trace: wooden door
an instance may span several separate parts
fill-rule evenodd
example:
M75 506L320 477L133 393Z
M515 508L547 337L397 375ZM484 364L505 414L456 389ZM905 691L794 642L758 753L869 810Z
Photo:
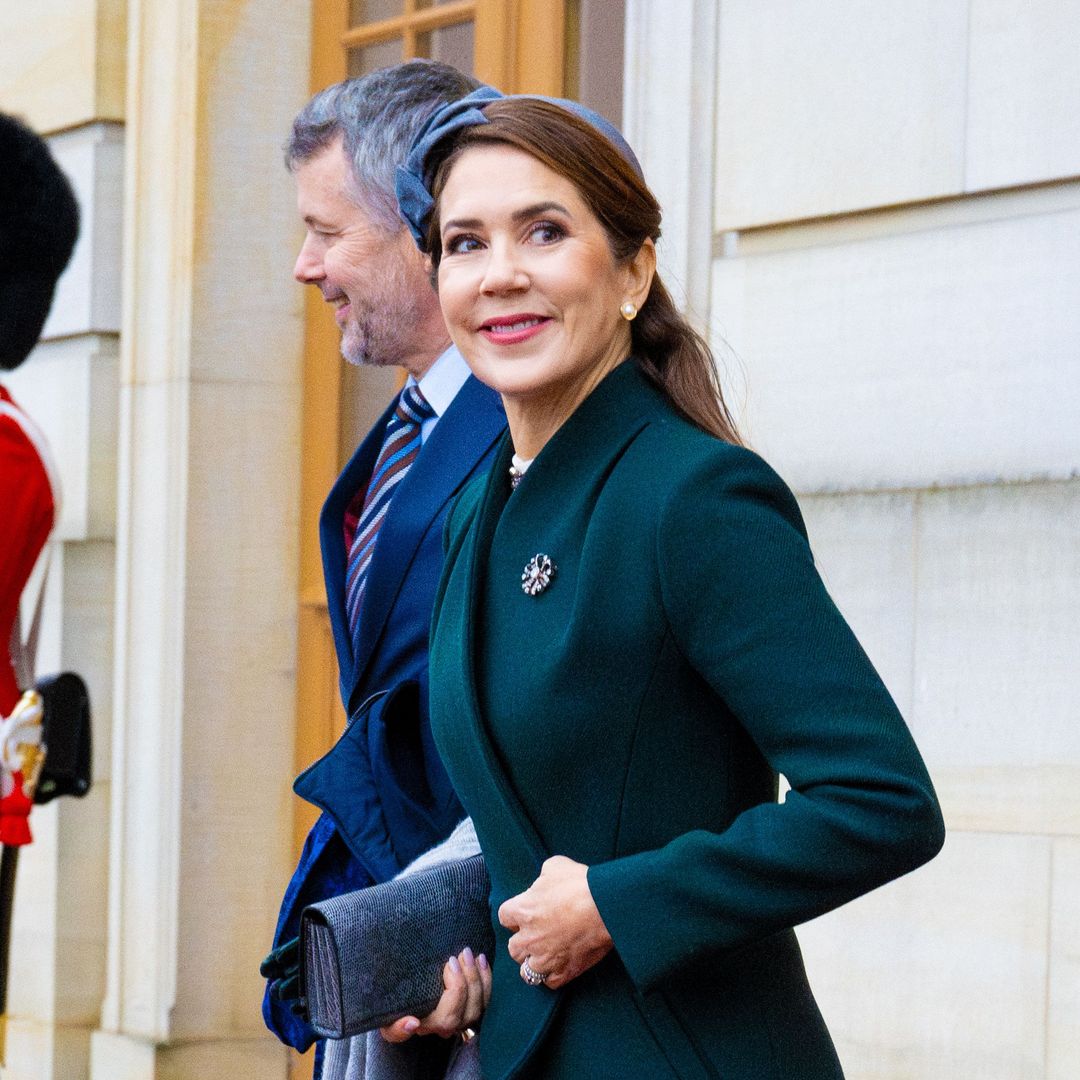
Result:
M351 75L358 76L382 66L419 56L445 60L509 92L564 93L566 9L560 0L314 0L312 92ZM302 769L324 753L342 730L343 716L337 689L337 673L322 574L317 531L318 509L341 467L388 400L400 375L345 364L338 351L339 331L316 290L307 289L302 442L301 545L298 663L297 766ZM315 818L314 808L298 804L295 833L298 848Z

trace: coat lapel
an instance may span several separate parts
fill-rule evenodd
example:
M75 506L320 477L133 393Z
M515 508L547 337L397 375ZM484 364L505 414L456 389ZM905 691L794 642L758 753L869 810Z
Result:
M522 846L534 865L519 864L519 871L537 874L543 861L551 854L503 765L480 704L476 649L483 638L479 628L486 616L482 606L488 594L486 575L493 541L500 522L512 532L525 530L521 549L526 551L537 520L558 520L575 501L590 502L617 458L655 412L657 394L633 362L627 362L610 374L549 441L512 497L506 478L513 450L508 436L498 449L472 526L460 551L467 589L459 638L464 644L463 684L464 716L470 746L475 746L482 768L470 770L470 780L484 784L484 799L495 797L504 812L499 816L507 823L513 822Z
M478 831L481 846L498 857L487 857L492 883L491 909L494 915L502 901L527 887L536 878L548 853L502 765L478 703L475 649L477 621L483 617L481 595L487 553L506 501L506 475L513 449L508 437L497 450L473 527L468 532L458 559L468 584L468 602L457 610L458 622L452 618L448 633L464 645L463 663L452 664L447 677L457 685L449 688L462 741L469 747L468 778L471 785L468 803L485 807L484 821L498 820L498 844ZM499 1078L512 1077L532 1054L555 1016L562 992L524 987L513 964L494 964L495 992L511 1006L501 1013L503 1024L485 1023L481 1054L513 1065L499 1072ZM497 955L504 955L510 933L493 919Z
M350 691L361 681L417 550L426 533L505 428L505 415L497 395L470 375L436 425L418 457L399 486L379 535L368 576L359 631L360 646L349 687Z
M516 793L499 760L479 704L476 664L477 622L483 616L480 610L487 553L506 502L506 475L514 449L508 437L497 453L485 489L476 524L470 534L470 542L464 552L466 577L469 584L462 639L465 644L465 718L483 762L482 774L489 783L490 791L502 805L508 822L513 822L537 873L548 852Z

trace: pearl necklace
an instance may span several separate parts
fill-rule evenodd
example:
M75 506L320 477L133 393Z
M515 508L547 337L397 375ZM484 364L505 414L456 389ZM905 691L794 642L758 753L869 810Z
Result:
M512 490L517 488L531 464L533 459L526 460L521 458L515 453L512 457L512 462L508 470L510 478L511 486Z

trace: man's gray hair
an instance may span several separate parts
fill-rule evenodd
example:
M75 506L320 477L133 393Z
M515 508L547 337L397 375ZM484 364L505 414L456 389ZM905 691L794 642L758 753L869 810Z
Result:
M340 137L352 167L353 197L371 217L391 232L404 227L399 216L395 191L395 169L406 160L413 140L428 118L441 106L464 97L480 85L477 80L448 65L431 60L413 60L337 83L317 93L297 116L285 149L286 164L291 171L316 156Z

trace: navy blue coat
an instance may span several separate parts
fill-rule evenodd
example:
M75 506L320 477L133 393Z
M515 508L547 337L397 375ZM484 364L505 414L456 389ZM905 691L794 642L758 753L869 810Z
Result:
M275 947L297 935L301 911L310 903L391 878L414 857L444 838L464 815L432 744L427 712L427 646L433 600L442 564L442 533L446 511L464 484L485 470L507 421L497 394L470 376L439 420L395 495L373 554L361 615L360 648L354 656L345 607L346 555L343 530L344 514L357 492L367 487L396 399L369 432L332 488L320 517L320 537L330 618L339 666L340 688L348 719L346 730L330 752L298 777L293 790L324 811L308 836L300 859L284 895L274 941ZM268 987L262 1008L268 1027L284 1041L303 1052L316 1038L314 1031L282 1004L270 1000Z

